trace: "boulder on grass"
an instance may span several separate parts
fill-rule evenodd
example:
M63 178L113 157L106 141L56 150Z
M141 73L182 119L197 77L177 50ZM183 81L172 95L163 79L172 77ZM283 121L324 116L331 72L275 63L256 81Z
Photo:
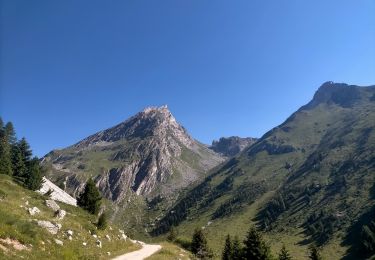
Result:
M47 207L48 207L54 210L54 212L58 211L60 208L60 206L53 200L46 200L45 202Z

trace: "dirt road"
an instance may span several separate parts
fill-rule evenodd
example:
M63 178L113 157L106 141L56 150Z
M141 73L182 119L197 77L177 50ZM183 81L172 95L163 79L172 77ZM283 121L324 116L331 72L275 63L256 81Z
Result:
M141 242L142 248L139 250L124 254L112 259L113 260L142 260L150 256L155 253L162 248L161 247L160 245L154 245L142 243Z

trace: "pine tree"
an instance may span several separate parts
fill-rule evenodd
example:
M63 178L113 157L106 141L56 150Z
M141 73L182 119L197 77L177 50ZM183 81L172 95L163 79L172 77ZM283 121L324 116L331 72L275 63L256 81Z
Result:
M5 125L4 129L7 136L8 137L8 141L11 146L15 145L17 141L15 130L13 124L10 122L9 122Z
M167 240L171 242L174 242L175 241L177 237L177 233L176 229L172 226L170 229L169 234L168 232Z
M9 137L8 132L4 126L4 122L0 119L0 174L12 175L12 171L11 152L11 147L9 141Z
M281 260L292 260L292 258L286 248L285 245L283 245L279 254L278 259Z
M19 145L15 145L12 150L12 162L13 174L17 179L21 179L21 180L25 178L27 174L27 168L25 162L25 160L22 155L21 151L18 146Z
M31 152L30 146L24 137L17 143L17 146L19 149L21 153L23 159L27 167L28 162L32 161L31 160L32 154L32 150Z
M235 236L233 241L232 252L232 257L231 255L232 260L239 260L243 259L242 256L243 253L241 252L243 251L241 245L240 241L238 237L239 236Z
M309 259L314 260L322 260L322 258L316 246L311 246L310 249L309 255Z
M222 254L222 260L232 260L233 252L233 246L230 235L228 234L225 241L224 248Z
M15 178L25 184L27 179L30 178L30 171L34 171L33 172L37 171L35 167L35 163L34 161L32 166L31 160L32 152L28 143L25 138L23 138L15 144L13 148L12 155L12 162L13 170Z
M29 189L32 190L36 190L40 189L43 183L43 179L42 170L37 157L34 157L29 163L29 167L28 167L26 176L24 181L24 185Z
M103 212L100 216L98 220L97 225L98 229L103 230L105 230L106 229L108 224L107 221L107 216L105 212Z
M196 229L194 232L191 245L191 250L193 254L195 254L198 259L211 259L213 256L212 251L208 248L207 241L204 234L201 229Z
M101 200L102 198L98 189L95 185L94 181L90 178L87 182L84 190L79 196L77 200L77 205L81 207L91 213L96 215L99 211L101 204Z
M252 226L249 230L246 238L244 242L244 257L249 260L266 260L271 259L271 255L269 246L265 243L260 233Z

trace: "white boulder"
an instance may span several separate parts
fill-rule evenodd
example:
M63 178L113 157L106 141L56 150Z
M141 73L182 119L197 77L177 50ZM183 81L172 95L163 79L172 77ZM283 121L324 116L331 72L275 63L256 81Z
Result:
M56 218L59 220L65 219L64 218L66 214L66 211L61 209L60 209L56 211Z
M32 207L34 208L28 208L28 211L31 216L35 216L33 215L40 213L40 210L36 207Z
M57 245L61 245L62 247L63 243L61 240L55 239L54 240Z

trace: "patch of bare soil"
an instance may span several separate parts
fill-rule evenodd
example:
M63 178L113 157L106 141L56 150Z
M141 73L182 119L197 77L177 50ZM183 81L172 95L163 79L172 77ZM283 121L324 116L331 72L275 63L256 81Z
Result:
M15 250L20 251L25 250L29 251L31 249L17 240L9 238L5 238L5 239L0 238L0 249L1 249L6 252L8 249L4 246L12 246Z

